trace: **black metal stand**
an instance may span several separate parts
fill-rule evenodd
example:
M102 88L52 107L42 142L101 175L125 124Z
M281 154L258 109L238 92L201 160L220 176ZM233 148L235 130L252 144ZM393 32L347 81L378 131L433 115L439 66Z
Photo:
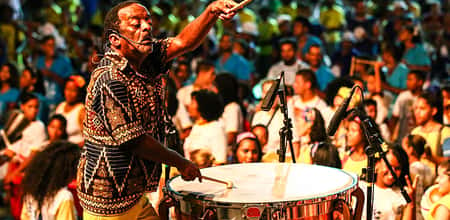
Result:
M279 132L280 138L280 148L277 152L279 156L279 162L285 162L286 150L286 145L288 142L290 149L293 163L296 163L295 155L293 147L292 138L292 124L291 120L288 115L287 104L287 102L285 94L285 83L283 83L283 89L278 90L277 92L280 102L280 109L284 116L283 125ZM284 73L283 75L283 81L284 79Z
M375 182L375 163L377 158L383 159L395 181L395 185L399 187L404 198L408 203L412 201L404 188L405 187L399 180L399 178L388 161L386 157L386 153L381 146L385 144L379 133L373 120L365 114L365 111L360 108L352 110L361 120L364 132L365 135L369 142L369 146L365 150L368 157L368 161L366 178L367 184L367 196L366 209L367 213L366 215L367 219L372 219L373 207L373 197L374 193L373 189L373 185Z

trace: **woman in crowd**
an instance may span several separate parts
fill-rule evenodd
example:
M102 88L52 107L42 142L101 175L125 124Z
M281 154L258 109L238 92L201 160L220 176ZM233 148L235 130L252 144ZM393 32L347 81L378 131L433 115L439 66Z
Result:
M402 219L407 220L414 219L415 213L414 211L415 207L414 196L417 179L415 179L414 184L412 184L409 176L409 167L407 155L401 147L396 145L394 146L390 146L386 155L387 160L394 170L396 175L399 179L400 184L406 187L406 191L412 200L413 201L407 204L401 193L399 188L395 184L395 179L391 174L385 162L379 158L375 166L376 177L375 178L375 183L373 186L374 192L373 209L373 213L372 215L373 219ZM367 188L363 182L361 182L361 188L367 197ZM364 210L363 215L363 219L365 219L366 211Z
M367 156L364 149L368 146L368 141L365 136L363 130L361 119L357 116L351 116L348 120L348 131L346 136L347 138L347 142L348 154L344 155L342 159L343 165L343 170L355 173L359 176L361 176L363 167L364 169L367 165Z
M42 74L32 68L27 66L23 71L19 79L19 87L23 93L23 91L33 94L38 97L40 103L39 108L38 118L45 123L49 122L48 121L49 112L47 100L45 96L45 89Z
M299 162L311 164L312 162L311 153L313 148L317 149L318 145L325 142L328 142L328 137L325 130L325 123L323 118L319 110L315 108L307 108L303 113L303 117L306 125L299 129L299 135L301 138L301 147L300 151Z
M16 171L30 154L32 148L36 146L41 146L44 142L46 138L45 127L44 123L37 119L39 104L38 98L32 94L28 93L22 93L20 97L20 108L24 116L29 122L29 123L22 132L21 138L10 145L3 153L7 157L12 161L9 163L8 172L4 180L5 191L9 193L11 209L11 213L15 219L19 219L21 210L21 190L19 186L22 180L22 176L19 169L18 174Z
M82 77L78 75L74 75L69 77L65 84L64 93L65 101L59 104L56 109L55 113L63 115L67 121L67 126L68 140L80 146L82 146L84 142L81 130L85 112L83 101L84 100L83 89L85 86L85 81Z
M233 162L238 163L245 163L260 162L262 157L262 151L260 143L256 135L251 132L243 132L237 136L237 139L236 144L233 148Z
M40 219L53 220L63 219L68 220L76 220L76 213L72 193L67 189L67 185L76 178L77 167L81 152L80 148L76 145L69 142L61 141L57 141L49 145L46 149L41 152L37 153L26 170L23 182L23 206L21 216L21 220L36 220Z
M240 101L238 94L239 84L236 78L232 74L226 73L222 74L218 74L215 79L215 84L217 88L219 93L222 97L224 102L224 111L221 117L222 122L223 121L227 135L227 142L230 147L235 143L237 134L243 131L243 121L244 117Z
M183 146L185 155L189 159L192 151L199 149L203 149L210 152L214 157L215 160L214 165L223 164L227 162L227 142L225 130L222 123L218 121L223 112L223 102L220 96L213 92L206 90L200 90L192 93L192 100L188 108L189 116L195 120L195 122L189 135L186 139Z
M8 63L1 66L0 71L0 116L2 116L9 110L14 108L19 96L19 90L17 89L18 79L18 72L16 68L13 64Z

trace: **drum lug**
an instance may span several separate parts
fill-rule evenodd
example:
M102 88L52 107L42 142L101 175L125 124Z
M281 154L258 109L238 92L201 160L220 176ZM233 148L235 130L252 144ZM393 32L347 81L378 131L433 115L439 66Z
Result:
M278 220L282 220L286 219L286 210L284 209L278 209L272 212L272 219Z

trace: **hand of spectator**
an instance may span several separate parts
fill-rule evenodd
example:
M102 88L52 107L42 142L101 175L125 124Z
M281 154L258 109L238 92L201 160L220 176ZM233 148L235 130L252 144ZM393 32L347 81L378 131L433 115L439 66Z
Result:
M181 174L183 179L186 180L190 181L193 180L198 177L200 182L201 182L201 177L202 177L201 173L199 169L195 164L188 160L184 159L183 160L183 164L179 167L177 167Z
M412 203L415 203L415 194L417 186L418 181L420 176L418 175L416 175L414 180L413 181L412 185L411 182L409 178L409 176L405 176L406 181L407 185L406 187L405 185L405 189L412 201Z

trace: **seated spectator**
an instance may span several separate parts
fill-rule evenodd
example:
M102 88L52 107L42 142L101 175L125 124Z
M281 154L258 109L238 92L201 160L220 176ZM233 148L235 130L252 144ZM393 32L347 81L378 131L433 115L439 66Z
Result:
M203 149L209 152L213 155L215 160L214 165L223 164L227 162L227 143L225 130L222 123L218 121L223 112L223 102L219 96L213 92L206 90L200 90L192 93L192 100L189 106L188 111L191 117L195 119L195 122L189 135L186 139L183 146L185 155L188 159L191 152L198 149Z
M20 99L20 108L24 116L29 122L29 123L21 133L22 134L20 139L12 143L2 154L9 158L10 162L8 165L8 175L5 177L4 182L5 191L8 191L10 196L9 201L11 208L11 213L14 218L19 219L22 206L21 204L22 190L19 186L22 180L22 175L17 174L16 171L30 154L32 147L37 146L41 146L44 142L46 138L45 131L45 126L42 121L37 120L37 116L39 105L37 97L29 93L22 93Z
M62 101L63 101L63 89L65 80L72 74L72 66L71 62L69 58L63 55L56 52L55 43L55 38L52 36L45 36L41 41L41 49L44 55L39 56L36 61L36 68L43 74L44 78L44 83L46 91L46 96L48 99L50 105L56 105Z
M1 66L0 71L0 116L4 116L7 111L14 109L19 97L20 92L18 88L18 72L16 68L13 64L8 63Z
M236 144L233 148L233 157L232 161L235 163L245 163L260 162L262 157L262 151L260 143L257 138L253 133L249 132L243 132L238 135L237 138Z
M38 97L40 103L39 108L38 118L45 123L48 123L49 109L48 103L45 93L46 95L42 74L30 67L26 67L22 72L19 81L19 88L23 91L30 93Z
M73 143L83 146L84 140L82 134L82 124L85 116L85 111L83 102L84 100L84 96L83 92L86 84L85 80L79 75L73 75L75 76L70 76L66 82L64 90L64 95L65 101L59 104L56 109L55 113L63 115L67 121L67 128L68 140Z
M77 145L67 142L54 142L43 151L38 153L32 160L25 173L23 181L23 185L24 201L20 218L24 220L41 219L59 219L76 220L76 214L74 200L72 193L67 188L68 184L76 178L76 173L79 159L81 154L81 150Z

